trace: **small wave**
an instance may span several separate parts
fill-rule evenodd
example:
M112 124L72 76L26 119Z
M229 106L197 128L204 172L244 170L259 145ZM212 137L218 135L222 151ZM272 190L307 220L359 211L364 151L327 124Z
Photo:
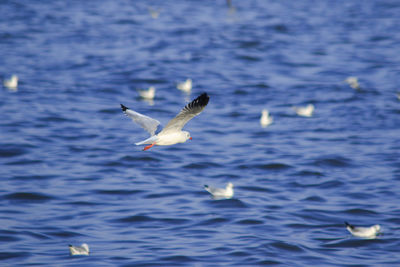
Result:
M208 201L210 204L211 205L220 208L247 208L247 206L245 203L238 199L233 198L231 199L212 200L208 200Z
M344 211L345 213L355 215L378 215L378 213L374 211L365 209L355 208L357 209L349 209Z
M229 222L229 220L225 218L220 217L216 217L218 218L215 218L204 220L195 225L198 226L205 226L216 225L223 224Z
M141 193L145 191L141 190L93 190L93 193L97 194L112 195L131 195Z
M338 242L333 242L321 245L324 247L333 248L357 248L361 247L370 246L370 243L376 243L380 239L356 239L350 238L348 239L342 240Z
M277 241L272 243L269 245L280 250L291 252L304 252L304 250L300 247L296 245L285 243L287 242Z
M244 220L240 220L236 222L237 224L248 225L254 225L263 224L264 222L260 220L250 219L242 219Z
M190 220L185 219L167 218L156 218L145 215L132 215L134 216L130 216L121 218L115 220L116 222L127 223L142 223L155 222L159 222L163 224L178 225L184 224L190 221Z
M240 186L241 190L244 190L254 192L262 192L269 193L276 192L276 191L266 188L258 186Z
M256 164L250 165L242 164L238 166L236 166L240 169L253 169L255 168L265 170L283 170L292 168L292 166L282 163L270 163L266 164Z
M317 166L330 167L347 167L351 166L351 160L348 158L340 156L327 156L329 157L324 157L316 160L311 164Z
M300 171L294 174L293 176L303 176L307 177L312 176L322 177L325 175L322 173L317 171L303 170L301 171Z
M183 168L188 169L200 169L217 168L222 166L220 165L215 163L209 162L201 162L197 163L191 163L184 166L183 167Z
M14 201L18 201L25 202L23 201L32 202L45 202L54 199L54 197L40 193L22 192L17 192L15 193L8 194L2 197L5 198L3 199Z
M28 257L28 254L25 252L0 252L0 260L5 260L15 258L19 258Z
M5 158L10 157L14 157L22 155L27 153L27 150L22 147L22 145L18 145L4 144L0 146L0 157L4 157Z
M173 256L162 257L157 260L161 261L160 266L164 265L165 266L168 262L172 262L175 266L180 263L185 263L194 262L198 262L195 259L187 256L181 255L171 255Z
M314 196L310 196L306 198L302 199L302 201L311 202L326 202L326 201L323 197L312 195Z
M146 155L141 155L136 157L132 156L125 156L120 159L122 161L135 162L139 161L150 162L160 162L160 159L158 158Z
M43 161L41 160L31 160L25 159L23 160L19 160L6 163L6 165L30 165L43 163Z

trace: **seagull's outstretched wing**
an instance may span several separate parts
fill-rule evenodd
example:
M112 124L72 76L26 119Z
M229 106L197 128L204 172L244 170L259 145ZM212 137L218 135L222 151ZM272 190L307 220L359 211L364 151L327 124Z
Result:
M157 128L160 123L159 121L139 113L132 110L121 104L121 107L124 113L148 132L153 136L154 135Z
M184 126L187 122L197 115L201 113L204 108L205 108L209 101L209 96L205 93L201 94L201 95L185 106L177 116L168 122L168 123L165 127L161 132L165 133L171 131L180 131Z

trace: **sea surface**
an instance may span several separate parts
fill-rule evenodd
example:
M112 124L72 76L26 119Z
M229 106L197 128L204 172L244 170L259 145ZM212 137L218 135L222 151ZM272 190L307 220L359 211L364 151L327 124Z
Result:
M0 266L7 266L400 266L400 101L395 94L400 91L400 0L345 1L271 0L233 1L230 8L224 0L151 1L108 0L78 1L51 1L5 0L0 2L0 77L2 81L15 73L20 78L17 91L0 86ZM187 103L206 91L211 98L205 110L185 126L194 140L171 146L156 146L146 151L133 144L147 138L149 134L122 113L120 103L136 111L159 120L165 126ZM375 239L362 239L351 236L345 227L344 220L358 226L382 225L382 234ZM215 200L203 189L204 184L223 188L229 181L234 184L235 195L232 199ZM70 256L68 246L86 243L90 246L90 256ZM292 107L310 104L316 107L312 117L298 117ZM154 102L140 99L137 89L157 88ZM263 108L268 109L274 120L267 128L261 128L259 121ZM190 94L179 91L175 85L188 78L193 79L193 88ZM349 76L358 77L360 90L353 89L344 81Z

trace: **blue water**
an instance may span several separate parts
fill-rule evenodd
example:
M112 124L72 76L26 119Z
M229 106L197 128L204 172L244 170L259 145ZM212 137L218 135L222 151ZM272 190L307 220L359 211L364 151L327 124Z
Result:
M17 92L0 87L0 266L248 266L271 265L296 266L400 266L400 103L395 94L400 90L400 2L396 0L338 1L233 1L234 9L229 9L224 1L46 1L0 1L0 80L18 74L20 81ZM122 114L120 103L159 120L165 125L184 105L204 91L210 95L210 102L201 114L186 125L194 140L168 147L156 146L147 151L133 144L148 137L147 133ZM380 224L384 233L376 239L366 240L351 237L344 226L344 221L363 226ZM203 188L203 184L224 187L230 181L236 186L234 199L214 201ZM68 244L78 245L88 243L92 254L87 257L69 257ZM296 116L291 106L315 104L315 115L310 118ZM140 100L136 89L156 86L156 97L153 103ZM259 120L262 108L268 108L275 122L266 128L260 127ZM193 92L189 95L176 90L176 82L193 78ZM357 76L362 90L356 91L343 82L349 76ZM157 19L150 17L149 6L162 11Z

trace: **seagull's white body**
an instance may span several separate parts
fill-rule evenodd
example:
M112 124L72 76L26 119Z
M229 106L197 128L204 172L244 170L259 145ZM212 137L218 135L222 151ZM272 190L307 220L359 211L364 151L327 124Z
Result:
M358 78L356 77L351 76L347 78L346 77L345 82L349 84L351 88L358 90L360 89L360 86L358 82Z
M313 113L315 108L313 104L308 104L307 106L303 107L293 107L297 115L307 117L311 117Z
M380 225L374 225L370 227L356 227L346 222L345 221L346 227L346 229L353 235L357 237L366 238L375 238L380 231L381 228Z
M17 89L18 85L18 76L16 75L12 75L10 79L8 79L4 80L4 86L8 88L9 89L13 90Z
M138 90L140 96L145 99L150 100L154 99L155 95L155 87L152 86L147 89L149 90Z
M75 246L69 245L70 255L89 255L89 246L85 243L80 246Z
M160 122L147 116L143 115L128 108L121 104L121 107L124 113L143 128L150 133L151 136L147 139L143 141L134 144L139 145L150 144L143 149L146 150L150 148L155 145L165 146L166 145L172 145L178 143L185 143L188 139L192 139L189 132L185 131L182 131L182 129L187 122L197 115L201 113L208 103L209 99L208 93L204 93L198 97L184 107L181 111L176 117L169 121L167 125L156 135L155 133Z
M192 87L192 81L191 79L187 79L185 82L179 83L178 82L177 87L178 89L188 93L189 92L191 91Z
M262 112L261 118L260 119L260 123L263 128L268 127L266 126L270 125L273 121L272 115L271 117L267 109L263 109Z
M228 183L226 187L227 188L217 188L206 185L204 185L204 189L210 193L214 199L228 199L232 198L234 194L233 185L232 183Z

